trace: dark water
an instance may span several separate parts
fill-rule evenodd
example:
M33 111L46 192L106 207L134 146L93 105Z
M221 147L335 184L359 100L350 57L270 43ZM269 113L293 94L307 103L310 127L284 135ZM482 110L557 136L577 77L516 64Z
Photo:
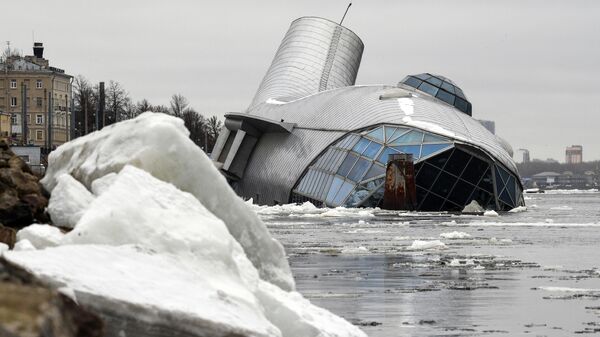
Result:
M526 212L503 214L498 217L397 213L377 211L359 213L351 210L332 216L326 216L315 211L265 210L263 216L271 231L285 245L296 279L298 290L317 305L324 307L358 325L371 336L457 336L504 335L563 336L584 333L600 333L600 193L562 195L528 195ZM432 241L439 240L446 245L445 249L408 250L414 240ZM458 239L442 238L439 234L454 232L468 233L470 237Z

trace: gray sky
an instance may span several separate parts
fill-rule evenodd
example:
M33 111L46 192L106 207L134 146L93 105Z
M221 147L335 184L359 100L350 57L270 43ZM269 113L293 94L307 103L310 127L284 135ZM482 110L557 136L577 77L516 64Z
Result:
M357 84L395 84L406 75L427 72L437 73L450 78L463 89L473 104L474 118L495 120L497 133L509 141L515 149L528 148L533 158L553 158L563 161L566 145L581 144L584 148L584 160L600 160L600 1L552 1L548 0L480 1L423 0L411 1L355 0L344 24L360 36L366 45ZM336 21L340 19L348 0L248 1L110 0L94 1L68 0L3 1L0 41L10 40L13 46L31 55L32 34L45 45L45 56L54 65L74 75L82 74L94 82L116 80L126 88L135 101L146 98L154 104L167 104L172 93L184 94L196 109L206 115L217 115L246 108L267 69L282 38L292 20L302 16L322 16ZM520 162L521 155L515 151L515 157Z

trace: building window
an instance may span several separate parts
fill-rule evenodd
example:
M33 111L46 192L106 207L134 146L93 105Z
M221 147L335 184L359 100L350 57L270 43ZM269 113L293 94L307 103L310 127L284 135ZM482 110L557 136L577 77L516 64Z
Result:
M42 84L42 80L37 80L36 83L36 87L37 89L41 89L43 87Z
M43 116L42 114L37 114L36 117L36 124L42 124L44 123Z
M11 97L11 107L16 107L17 105L17 97Z
M15 89L17 88L17 83L16 79L12 79L10 82L10 88Z
M40 141L43 140L43 131L41 130L36 130L36 140Z
M11 123L12 125L16 125L18 124L17 115L15 114L14 113L11 117Z
M37 97L36 99L36 103L37 107L42 107L42 97Z

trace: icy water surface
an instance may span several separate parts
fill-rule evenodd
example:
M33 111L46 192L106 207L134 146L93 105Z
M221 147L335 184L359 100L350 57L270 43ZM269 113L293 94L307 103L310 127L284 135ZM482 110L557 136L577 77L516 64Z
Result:
M274 234L286 247L299 291L317 305L324 307L358 325L371 336L513 336L517 335L560 336L588 333L600 335L600 193L552 194L527 195L528 211L502 214L498 217L460 216L441 213L399 213L374 210L323 210L290 206L263 208L257 210Z

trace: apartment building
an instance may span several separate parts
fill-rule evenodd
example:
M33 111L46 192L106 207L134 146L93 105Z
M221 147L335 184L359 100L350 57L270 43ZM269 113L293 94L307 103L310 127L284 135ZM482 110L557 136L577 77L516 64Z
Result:
M72 77L63 70L49 65L49 61L43 57L44 48L42 43L36 42L33 48L33 55L19 56L10 54L0 61L0 113L4 115L10 115L10 131L7 138L11 144L20 145L35 145L50 150L69 140L70 112L72 85Z

